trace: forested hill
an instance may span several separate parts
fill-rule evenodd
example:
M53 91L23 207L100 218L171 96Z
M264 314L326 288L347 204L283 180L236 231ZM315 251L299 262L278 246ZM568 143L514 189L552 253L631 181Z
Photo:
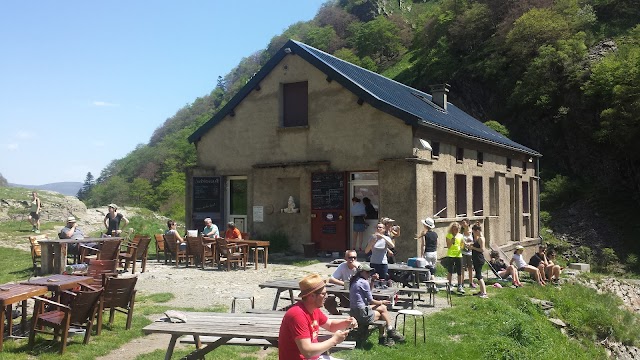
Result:
M288 39L295 39L428 93L428 85L445 82L452 85L451 101L482 121L494 120L508 128L510 138L543 153L542 176L552 196L544 196L545 206L559 205L563 195L585 196L586 191L601 194L621 189L629 199L640 199L640 156L638 136L640 127L640 0L493 0L475 1L449 0L435 1L339 0L326 2L312 21L295 23L267 44L265 49L248 55L229 73L219 79L215 90L181 109L156 130L147 144L139 146L124 158L112 161L95 181L90 173L80 196L90 205L113 202L147 207L180 219L184 216L184 169L195 164L195 147L187 142L187 137L221 108Z

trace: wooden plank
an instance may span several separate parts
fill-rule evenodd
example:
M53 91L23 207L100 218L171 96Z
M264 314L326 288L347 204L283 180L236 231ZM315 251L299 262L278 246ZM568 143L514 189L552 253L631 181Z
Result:
M225 343L225 345L250 346L271 347L277 347L277 345L270 342L264 339L256 339L236 338L232 338ZM356 344L355 341L343 341L343 342L332 347L333 350L350 350L354 349ZM205 344L212 343L218 341L221 337L204 336L200 336L200 343ZM180 338L180 343L191 344L195 344L196 342L193 336L189 335ZM327 338L320 340L318 341L323 341ZM385 324L383 320L383 325Z

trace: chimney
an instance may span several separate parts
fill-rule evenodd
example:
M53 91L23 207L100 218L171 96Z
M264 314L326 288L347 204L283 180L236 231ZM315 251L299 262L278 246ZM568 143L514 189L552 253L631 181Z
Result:
M449 92L450 86L449 84L439 84L435 85L431 85L432 102L441 107L446 113L447 109L447 93Z

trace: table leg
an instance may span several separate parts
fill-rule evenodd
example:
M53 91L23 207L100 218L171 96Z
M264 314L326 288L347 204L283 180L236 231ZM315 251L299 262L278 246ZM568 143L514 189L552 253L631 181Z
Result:
M66 265L66 250L63 255L62 252L62 248L61 244L57 243L53 246L54 255L53 264L53 269L52 273L56 274L60 274L63 272ZM65 248L66 249L66 245Z
M270 246L265 246L264 249L264 268L267 268L268 261L269 247Z
M253 248L254 254L254 258L255 270L259 269L258 268L258 253L257 246L256 246L254 247Z
M227 343L231 338L229 337L221 337L216 341L211 343L201 349L196 350L192 352L183 358L185 360L190 360L205 359L204 354L205 355L214 350L220 346Z
M12 337L13 319L13 309L12 304L8 304L10 305L6 306L7 320L7 325L8 337ZM4 331L2 334L3 334L4 337Z
M53 250L54 252L53 244L41 244L41 275L51 274L53 270Z
M273 310L277 310L277 308L281 292L285 290L282 289L278 289L276 294L272 309Z
M177 339L181 336L173 333L171 336L171 339L168 346L167 351L165 355L165 360L171 360L172 355L176 344Z
M4 329L6 306L0 306L0 351L2 351L3 347Z
M291 289L289 289L289 294L290 300L292 305L296 303L295 302L293 294L293 290Z

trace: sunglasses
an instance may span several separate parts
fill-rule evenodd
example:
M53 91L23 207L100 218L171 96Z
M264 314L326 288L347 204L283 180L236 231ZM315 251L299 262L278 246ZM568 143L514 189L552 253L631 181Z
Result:
M347 257L347 259L351 260L355 260L358 258L355 256L349 256L351 257Z

